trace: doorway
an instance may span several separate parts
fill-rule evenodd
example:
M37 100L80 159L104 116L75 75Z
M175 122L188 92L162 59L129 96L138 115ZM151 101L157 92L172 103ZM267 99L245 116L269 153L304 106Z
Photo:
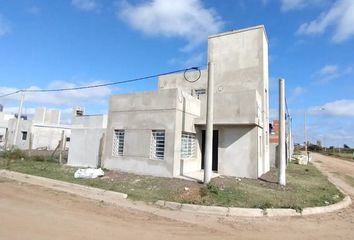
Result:
M218 172L218 130L214 130L213 133L213 141L212 166L212 171ZM204 130L202 130L202 154L201 169L204 169L205 149L205 145L206 131Z

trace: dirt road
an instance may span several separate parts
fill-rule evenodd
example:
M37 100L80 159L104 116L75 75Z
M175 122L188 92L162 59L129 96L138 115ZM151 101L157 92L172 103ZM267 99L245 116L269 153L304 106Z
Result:
M273 239L354 239L354 206L338 212L323 215L304 217L262 218L233 218L197 215L168 211L167 218L159 216L158 210L155 214L119 207L106 205L99 202L86 199L65 193L55 191L32 185L25 184L0 178L0 240L33 239L39 240L44 239L97 239L101 240L110 239L219 239L260 239L264 240ZM328 173L335 172L354 175L354 163L313 154L314 160L319 167ZM338 179L339 183L354 196L354 189Z

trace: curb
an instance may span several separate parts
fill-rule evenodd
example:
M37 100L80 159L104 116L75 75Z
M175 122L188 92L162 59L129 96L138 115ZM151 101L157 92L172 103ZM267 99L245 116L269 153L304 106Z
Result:
M343 200L337 203L328 206L304 208L301 213L293 209L279 208L262 209L258 208L239 208L227 207L211 206L188 204L159 200L153 204L157 207L177 211L188 212L200 214L207 214L223 216L240 217L282 217L303 216L327 213L333 212L348 207L352 203L351 198L343 192L345 196ZM120 200L127 199L128 195L124 193L116 192L77 184L69 183L52 179L4 170L0 170L0 177L4 177L21 182L38 185L52 189L77 195L83 197L109 203L114 203Z
M283 217L304 216L311 215L328 213L332 212L348 207L352 202L350 196L345 196L343 200L337 203L331 205L320 207L316 207L304 208L301 213L293 209L287 208L270 208L266 209L252 208L239 208L227 207L211 206L188 204L181 204L181 203L159 200L154 204L161 208L173 210L178 210L186 212L191 212L203 214L210 214L224 216L256 217Z
M92 187L80 185L79 184L69 183L52 179L36 176L5 170L0 170L0 176L8 178L14 180L31 184L38 185L52 189L65 192L92 199L106 202L107 200L114 201L122 199L127 199L128 195L124 193L110 191Z

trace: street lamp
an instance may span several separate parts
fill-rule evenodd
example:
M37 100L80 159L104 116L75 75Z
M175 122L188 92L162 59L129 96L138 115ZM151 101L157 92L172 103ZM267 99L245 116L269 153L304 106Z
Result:
M307 124L307 112L305 109L304 116L304 138L305 152L307 152L308 148L308 139ZM326 109L322 107L323 108L309 110L309 112L312 111L322 111L326 110Z

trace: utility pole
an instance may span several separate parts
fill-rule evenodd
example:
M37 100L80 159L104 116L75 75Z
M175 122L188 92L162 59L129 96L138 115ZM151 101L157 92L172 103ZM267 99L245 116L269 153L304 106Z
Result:
M63 156L64 142L64 135L65 137L64 132L64 130L62 130L60 143L59 146L59 164L62 165L63 163L63 158L62 154Z
M289 129L289 133L290 139L289 144L290 142L290 149L289 147L290 151L289 156L290 156L290 160L291 162L291 158L293 154L294 148L293 140L292 125L292 118L290 115L289 120L289 125L290 123Z
M286 167L285 140L285 90L285 86L284 79L279 79L279 183L282 187L286 185Z
M20 121L22 113L22 109L24 100L25 94L23 91L21 94L21 98L19 107L17 119L15 129L13 141L13 146L15 146L17 141L17 139L19 128Z
M304 140L305 154L307 154L308 143L307 136L307 110L305 110L304 115Z
M213 119L214 87L214 64L213 64L209 62L208 65L208 79L207 100L206 122L206 135L204 161L204 184L208 184L210 182L212 173L212 160L213 152L212 154L213 136Z

